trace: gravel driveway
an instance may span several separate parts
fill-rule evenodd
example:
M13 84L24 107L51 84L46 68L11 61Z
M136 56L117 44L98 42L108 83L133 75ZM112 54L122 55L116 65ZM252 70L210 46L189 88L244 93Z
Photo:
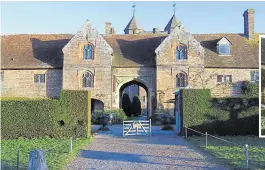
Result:
M214 163L214 160L208 155L206 156L181 137L177 136L172 131L162 131L156 126L152 126L152 136L151 138L143 136L121 138L122 129L122 125L112 125L109 132L101 132L96 135L92 143L88 145L88 147L81 151L79 155L65 168L75 170L87 169L88 170L135 170L137 169L142 170L149 169L153 170L170 169L218 169L222 170L227 168Z

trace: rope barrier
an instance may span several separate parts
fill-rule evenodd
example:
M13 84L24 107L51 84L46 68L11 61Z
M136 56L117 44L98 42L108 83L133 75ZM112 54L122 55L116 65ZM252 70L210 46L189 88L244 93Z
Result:
M205 134L203 133L190 128L186 127L186 128L198 133L204 135L205 137Z
M244 146L233 142L231 142L227 140L220 138L217 137L209 134L207 135L216 139L218 139L222 141L236 145L241 147L245 147Z
M245 146L232 142L229 141L215 136L208 134L206 135L214 138L217 139L218 139L225 142L236 145L237 146L243 147ZM200 132L190 128L186 127L186 128L190 130L198 133L203 135L204 137L205 135L205 133Z

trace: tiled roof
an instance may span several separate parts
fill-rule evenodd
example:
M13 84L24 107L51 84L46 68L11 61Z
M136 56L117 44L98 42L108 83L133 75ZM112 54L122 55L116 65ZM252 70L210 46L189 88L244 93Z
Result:
M261 38L261 63L264 64L265 64L265 38Z
M251 41L246 38L241 34L196 34L192 36L198 41L199 41L202 46L205 50L205 67L213 67L234 68L257 68L259 67L258 63L259 59L259 51L258 42L256 41ZM231 56L219 56L217 52L217 49L216 45L219 40L223 38L224 37L225 37L232 43L231 52Z
M21 68L19 69L28 68L63 68L63 54L62 49L69 41L73 35L67 34L57 34L55 35L49 34L30 35L25 34L21 35L15 35L1 36L1 69L12 69L17 68L15 69Z
M39 35L15 35L1 36L1 61L2 59L1 68L4 69L35 68L63 68L63 54L62 49L69 41L74 36L69 34L59 34L55 35L51 34L47 35L41 34ZM197 34L193 35L205 50L205 67L241 68L258 68L258 58L259 54L258 46L258 42L254 41L250 41L240 34ZM160 45L167 35L163 34L139 34L135 35L109 35L103 36L104 38L114 51L112 65L116 67L155 66L155 49ZM232 56L219 56L216 50L216 43L225 36L232 44ZM264 49L263 51L263 57L264 55Z
M115 67L124 66L155 66L155 49L159 46L166 36L164 35L166 34L140 34L136 35L115 35L105 36L104 38L114 51L114 56L112 61L112 65Z

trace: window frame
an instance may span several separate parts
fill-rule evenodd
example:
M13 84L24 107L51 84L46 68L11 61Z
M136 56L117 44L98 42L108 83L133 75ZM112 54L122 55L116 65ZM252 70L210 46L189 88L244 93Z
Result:
M83 89L84 88L94 88L94 74L90 71L89 70L85 71L82 75L82 79L81 77L82 83L82 85L81 83ZM90 78L90 82L91 86L84 86L85 83L87 83L87 82L89 78ZM87 77L86 78L86 74L90 75L91 76L89 77L90 76ZM87 79L85 80L86 82L84 83L84 79Z
M83 44L83 48L82 52L83 52L82 56L83 60L87 61L92 60L94 60L94 45L92 43L88 43L84 45ZM91 47L91 58L86 58L87 55L85 55L85 49L87 53L87 51L86 47L89 46Z
M46 74L41 74L37 73L39 74L34 74L34 84L39 84L39 85L47 83L46 82ZM43 76L43 83L41 80L41 76ZM36 81L37 80L39 81Z
M259 83L259 71L250 71L250 74L251 74L251 79L250 80L251 80L251 82L253 82L253 83ZM252 74L254 75L254 80L252 79L253 77L252 76ZM254 74L253 74L254 73Z
M177 74L176 77L176 88L184 88L188 86L188 77L186 73L185 72L181 72ZM181 78L184 78L184 86L181 86L182 82L181 84ZM179 75L183 75L185 77L179 77ZM178 85L179 83L179 87Z
M227 43L221 43L219 44L218 45L218 54L221 56L231 56L231 44ZM222 48L219 47L223 47L221 46L227 46L229 53L223 53L222 54L221 49L224 49L224 47Z
M232 83L233 82L232 79L232 75L231 74L229 75L224 75L218 74L216 77L217 84L228 83ZM221 81L219 81L220 79L217 78L219 77L220 78L221 77Z
M180 61L187 60L188 59L187 52L187 46L183 44L180 44L176 46L175 51L175 59L176 61ZM184 53L184 57L182 59L181 54L182 54Z

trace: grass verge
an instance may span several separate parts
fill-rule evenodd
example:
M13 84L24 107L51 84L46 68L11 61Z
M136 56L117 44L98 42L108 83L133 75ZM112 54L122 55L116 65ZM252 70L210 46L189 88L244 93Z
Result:
M236 143L240 145L242 145L242 147L233 145L213 138L212 137L208 137L208 144L206 149L205 144L205 137L201 137L195 136L197 137L188 137L187 140L191 142L194 145L199 147L214 156L215 158L220 159L226 162L227 164L235 169L244 169L246 164L245 159L245 150L243 146L246 144L250 145L249 146L249 169L265 169L265 139L259 138L256 136L223 136L219 138L221 138L231 142Z
M47 165L49 169L62 169L78 154L81 149L91 142L91 137L87 138L81 138L73 139L73 152L70 152L70 138L56 139L46 137L48 138L34 139L23 139L21 138L13 140L1 140L1 169L5 169L9 170L17 168L17 154L19 149L19 169L27 169L28 162L29 158L29 152L34 149L41 149L45 151L45 158Z

